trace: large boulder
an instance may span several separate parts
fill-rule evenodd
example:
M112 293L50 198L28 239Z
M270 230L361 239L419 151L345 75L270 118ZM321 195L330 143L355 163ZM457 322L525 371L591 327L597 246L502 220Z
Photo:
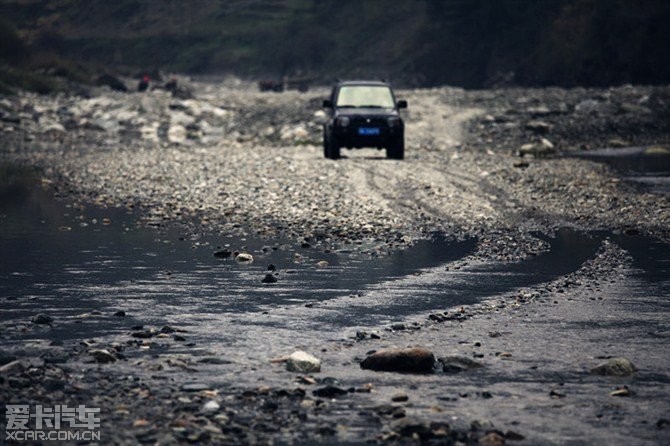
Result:
M406 373L431 373L434 371L435 357L432 352L424 348L418 348L392 349L387 349L378 351L370 355L360 363L361 368L377 371L384 371Z

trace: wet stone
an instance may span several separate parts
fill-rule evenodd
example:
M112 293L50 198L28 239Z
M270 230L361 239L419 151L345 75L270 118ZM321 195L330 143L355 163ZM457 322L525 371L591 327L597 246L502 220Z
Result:
M446 373L459 373L465 371L480 368L485 366L478 362L466 357L458 356L448 356L446 357L442 357L438 359L438 363L442 365L442 370Z
M377 371L385 371L405 373L432 373L434 369L435 359L433 353L426 349L422 348L409 348L407 349L387 349L376 352L370 355L360 363L361 368Z
M400 393L396 394L391 397L391 401L396 402L405 402L409 400L409 396L407 394L403 393Z
M214 257L221 258L227 258L231 257L232 253L232 252L226 249L222 250L219 250L214 252L213 255Z
M263 279L261 281L262 283L267 284L275 283L279 280L271 273L267 273Z
M594 367L589 371L593 374L604 376L618 376L620 377L632 375L638 369L628 359L621 357L612 358Z
M348 391L339 387L329 385L315 390L312 392L314 396L325 398L334 398L348 394Z
M189 383L186 383L182 384L180 388L182 391L191 392L198 392L206 390L211 390L211 386L207 384L199 382L193 382Z
M253 262L254 258L251 254L247 253L239 253L235 256L235 260L241 263L249 263Z
M43 313L42 313L35 315L31 320L32 323L37 324L49 324L53 323L53 318Z
M479 439L477 444L481 446L504 446L506 442L505 443L505 438L501 433L495 432L490 432L479 438Z
M635 394L634 393L634 392L627 387L629 386L624 386L622 387L610 392L610 396L619 397L629 397Z
M105 349L95 349L87 352L94 358L96 362L103 364L111 363L117 361L117 357Z
M155 330L147 330L135 332L132 333L131 336L136 338L145 339L151 338L157 334Z

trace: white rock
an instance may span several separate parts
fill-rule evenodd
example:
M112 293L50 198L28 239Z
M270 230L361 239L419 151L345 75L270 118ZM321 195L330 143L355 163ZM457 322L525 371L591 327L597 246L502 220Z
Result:
M138 114L136 111L128 110L119 110L116 114L116 120L119 122L131 122L135 120L138 116Z
M62 134L66 133L64 126L58 123L52 123L44 125L41 129L41 133L55 133Z
M158 142L159 140L157 131L159 127L159 122L154 122L143 126L139 129L143 139Z
M302 351L295 351L287 358L286 367L288 371L303 373L315 373L321 371L321 361L309 353Z
M207 413L212 413L217 412L220 408L220 404L213 400L211 400L204 404L202 408L202 412Z
M248 263L253 262L254 259L252 255L247 253L240 253L234 258L239 262Z
M186 128L181 125L171 125L168 131L168 141L175 143L182 143L186 140L187 134Z
M309 135L309 133L305 127L301 125L294 127L284 126L280 132L280 136L281 140L288 141L304 141Z
M554 149L554 144L549 140L545 138L541 138L541 145L547 148L548 149Z
M170 118L171 124L176 125L187 126L195 122L195 119L191 116L181 111L172 111Z

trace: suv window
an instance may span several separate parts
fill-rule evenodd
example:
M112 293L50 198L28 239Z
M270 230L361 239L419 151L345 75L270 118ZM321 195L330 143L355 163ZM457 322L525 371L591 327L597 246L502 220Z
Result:
M360 85L342 86L339 90L337 101L335 105L338 107L354 107L389 108L394 108L395 104L391 90L388 86Z

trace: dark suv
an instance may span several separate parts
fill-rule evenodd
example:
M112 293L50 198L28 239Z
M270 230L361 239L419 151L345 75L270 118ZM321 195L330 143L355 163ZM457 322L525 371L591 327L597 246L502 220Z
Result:
M348 81L337 83L332 89L330 100L323 100L323 107L329 109L329 117L324 126L324 154L326 158L339 159L341 147L350 148L375 147L379 149L386 148L387 158L398 159L404 159L404 123L399 113L399 109L407 108L407 102L403 100L396 100L390 85L384 82L374 81Z

